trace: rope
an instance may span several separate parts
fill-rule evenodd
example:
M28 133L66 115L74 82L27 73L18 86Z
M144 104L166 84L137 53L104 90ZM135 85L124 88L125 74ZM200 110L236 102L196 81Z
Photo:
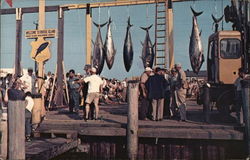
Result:
M130 13L129 6L127 6L127 12L128 18L130 15Z
M101 11L101 7L99 5L98 11L99 9L99 14L98 21L100 25L100 23Z
M221 10L222 12L222 16L223 14L223 4L224 6L223 1L225 0L222 0ZM224 20L223 18L222 21L222 30L224 30L224 22L223 24Z
M147 5L146 8L146 22L148 25L149 17L148 4Z
M108 19L110 16L110 7L108 7Z
M217 14L218 12L216 0L214 0L214 4L215 8L214 6L215 12L215 16L218 17Z

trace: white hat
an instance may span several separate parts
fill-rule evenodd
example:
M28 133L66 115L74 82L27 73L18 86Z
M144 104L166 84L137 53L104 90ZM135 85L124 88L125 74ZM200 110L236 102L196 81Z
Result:
M153 70L149 67L146 67L145 70L145 72L150 71L151 71Z
M91 72L96 73L96 69L97 68L93 67L91 68Z
M175 67L181 67L181 63L177 63L176 62Z

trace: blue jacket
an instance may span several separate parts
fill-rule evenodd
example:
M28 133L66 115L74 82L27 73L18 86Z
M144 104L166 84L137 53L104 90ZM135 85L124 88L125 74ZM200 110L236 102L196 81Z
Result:
M166 87L166 82L165 78L161 75L157 74L154 75L149 77L149 78L146 83L146 87L148 92L148 98L151 99L160 99L164 98L165 95L164 94Z

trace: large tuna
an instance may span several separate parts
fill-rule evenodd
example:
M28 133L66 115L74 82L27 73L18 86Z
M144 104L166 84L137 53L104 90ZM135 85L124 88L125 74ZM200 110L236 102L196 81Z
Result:
M109 20L108 24L106 37L104 45L106 56L106 62L109 69L111 69L113 65L114 61L114 56L115 58L116 51L114 47L114 43L113 41L111 29L111 25L112 21L110 17Z
M98 27L98 30L95 42L94 43L93 56L93 58L92 63L94 68L95 66L97 70L97 74L100 74L102 71L104 65L105 55L105 50L103 45L102 36L101 38L101 33L100 29L107 24L107 22L103 24L97 24L94 22L93 22L96 27Z
M154 45L152 45L152 43L150 39L149 33L149 29L153 26L151 24L151 26L144 28L142 27L140 28L146 31L146 34L144 42L142 45L143 45L142 54L142 56L141 57L143 62L144 68L148 67L152 68L154 60L155 55L154 52Z
M204 58L202 44L200 34L201 36L201 34L198 27L197 20L197 16L201 15L204 12L196 12L191 8L191 9L193 13L193 22L192 31L190 39L189 49L189 53L191 65L194 73L198 74L199 71L204 61Z
M125 40L123 50L123 55L124 63L127 73L130 69L132 64L133 58L133 49L131 35L130 31L130 27L132 27L132 25L130 23L130 16L128 19L128 23L127 28Z

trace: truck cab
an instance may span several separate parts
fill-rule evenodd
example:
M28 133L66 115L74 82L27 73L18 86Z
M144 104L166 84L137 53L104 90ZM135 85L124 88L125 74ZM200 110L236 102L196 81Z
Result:
M238 76L238 69L241 67L242 63L241 40L241 36L240 32L236 31L218 31L210 36L209 39L208 44L207 65L207 73L208 83L213 84L229 84L227 85L233 84L235 80Z

